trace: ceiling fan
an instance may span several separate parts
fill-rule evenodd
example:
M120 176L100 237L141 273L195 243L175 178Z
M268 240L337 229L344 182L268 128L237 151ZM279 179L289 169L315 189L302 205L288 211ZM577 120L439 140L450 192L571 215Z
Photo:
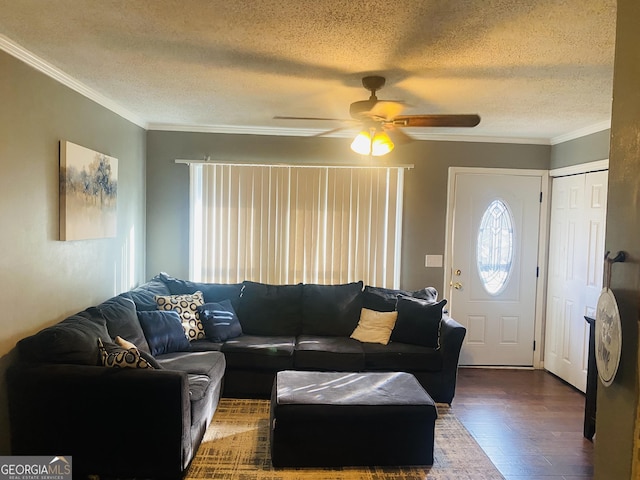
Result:
M405 107L405 103L401 101L395 101L379 100L375 93L385 85L385 78L381 76L366 76L362 78L363 87L371 92L369 99L355 102L350 105L350 113L352 120L316 117L303 117L275 116L274 119L298 120L321 120L338 121L361 124L363 128L361 133L355 138L351 145L351 149L361 154L377 156L386 154L394 148L394 143L406 143L413 139L408 135L400 130L405 127L473 127L479 124L481 118L476 114L434 114L400 115ZM313 136L322 136L351 127L350 125L332 129Z

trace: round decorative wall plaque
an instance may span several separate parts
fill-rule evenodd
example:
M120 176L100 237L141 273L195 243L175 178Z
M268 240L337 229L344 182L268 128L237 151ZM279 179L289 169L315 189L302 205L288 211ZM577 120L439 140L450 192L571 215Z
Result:
M605 287L602 291L598 300L596 312L595 331L595 351L596 363L599 377L602 383L606 386L611 385L617 372L620 360L622 343L622 335L620 317L616 300L611 290Z

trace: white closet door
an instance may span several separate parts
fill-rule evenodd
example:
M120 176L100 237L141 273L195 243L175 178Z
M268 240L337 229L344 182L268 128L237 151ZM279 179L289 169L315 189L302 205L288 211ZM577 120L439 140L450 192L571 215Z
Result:
M602 282L608 172L603 171L564 177L554 178L552 188L546 320L544 367L584 392L586 388L589 328L584 316L594 316Z

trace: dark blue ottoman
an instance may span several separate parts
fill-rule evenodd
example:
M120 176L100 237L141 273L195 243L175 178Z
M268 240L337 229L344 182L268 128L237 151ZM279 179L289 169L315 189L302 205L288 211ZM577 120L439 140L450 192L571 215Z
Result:
M270 430L271 458L274 467L309 467L433 465L434 428L437 412L433 401L413 375L406 373L381 373L375 372L357 373L292 371L277 372L271 397Z

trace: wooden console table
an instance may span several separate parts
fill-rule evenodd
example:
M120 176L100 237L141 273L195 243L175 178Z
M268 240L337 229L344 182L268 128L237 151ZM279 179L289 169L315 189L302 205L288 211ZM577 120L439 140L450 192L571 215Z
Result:
M592 440L595 433L596 425L596 405L598 377L595 356L595 319L591 317L585 316L585 320L589 323L589 335L588 358L587 380L586 387L585 408L583 434L585 438Z

